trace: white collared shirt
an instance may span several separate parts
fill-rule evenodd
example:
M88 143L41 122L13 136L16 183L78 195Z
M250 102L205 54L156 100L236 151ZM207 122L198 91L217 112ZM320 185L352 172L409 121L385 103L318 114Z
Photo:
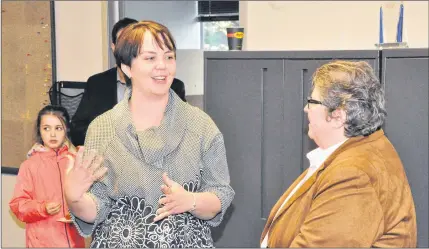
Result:
M305 176L296 186L291 192L285 200L279 209L274 217L274 219L276 218L280 211L287 202L295 193L317 170L330 155L346 141L347 141L347 139L343 141L331 146L328 148L324 150L319 147L309 152L306 156L309 160L310 161L310 165L308 170ZM268 240L269 228L261 244L261 248L266 248L267 246Z
M121 82L118 70L117 71L117 101L118 103L123 99L126 88L126 84L122 82Z

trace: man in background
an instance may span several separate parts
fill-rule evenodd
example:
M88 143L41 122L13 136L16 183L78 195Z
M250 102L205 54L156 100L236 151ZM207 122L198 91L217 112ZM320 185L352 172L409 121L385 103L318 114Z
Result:
M72 123L71 136L72 142L76 147L84 144L87 129L89 125L96 117L113 108L117 103L123 99L124 93L126 88L124 74L119 67L116 66L106 71L96 74L88 78L83 97L75 114L72 118ZM111 34L112 38L111 49L114 52L117 39L125 27L130 24L138 22L136 19L125 18L118 21L114 26ZM177 79L174 79L171 87L182 100L186 102L185 95L185 87L183 82Z

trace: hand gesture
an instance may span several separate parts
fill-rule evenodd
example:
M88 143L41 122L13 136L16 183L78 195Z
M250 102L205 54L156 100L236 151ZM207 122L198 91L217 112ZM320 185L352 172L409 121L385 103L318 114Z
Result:
M27 158L31 157L32 156L34 152L42 152L47 151L49 150L42 145L43 144L35 143L32 147L27 153Z
M159 204L163 206L156 211L157 216L154 218L154 222L163 219L168 216L174 214L178 214L186 212L193 208L194 198L193 193L187 191L179 184L175 182L168 177L165 172L162 177L165 185L161 185L161 189L165 196L159 200Z
M61 206L61 204L56 202L48 202L50 203L46 203L45 206L46 211L49 215L53 215L57 214L60 210Z
M97 155L96 156L94 152L90 152L88 156L83 160L84 147L80 147L77 154L75 159L70 155L66 155L69 159L69 164L66 175L65 179L64 190L67 202L71 203L79 201L82 197L89 189L94 182L104 176L107 171L107 167L101 167L102 157Z

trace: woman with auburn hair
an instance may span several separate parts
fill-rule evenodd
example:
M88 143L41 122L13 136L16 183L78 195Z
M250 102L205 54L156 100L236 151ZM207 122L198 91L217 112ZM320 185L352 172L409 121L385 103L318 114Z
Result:
M83 236L92 235L91 247L183 247L187 248L204 247L214 247L209 226L216 226L220 224L224 214L233 199L234 192L230 186L223 136L209 116L199 109L182 101L170 88L176 72L176 48L174 40L168 29L159 23L148 21L142 21L126 27L118 38L115 50L117 64L125 74L128 87L124 99L111 110L98 117L90 124L85 142L85 149L88 159L82 159L84 150L80 149L75 163L67 176L65 189L73 220ZM104 160L101 164L101 156Z

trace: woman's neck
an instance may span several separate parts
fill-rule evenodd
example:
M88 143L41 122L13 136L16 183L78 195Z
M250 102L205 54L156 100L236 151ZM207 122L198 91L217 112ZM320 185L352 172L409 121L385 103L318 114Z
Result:
M150 95L144 94L133 89L132 97L129 102L131 112L133 121L137 131L143 131L151 127L157 127L161 124L167 104L169 99L169 95L168 93L162 96Z

